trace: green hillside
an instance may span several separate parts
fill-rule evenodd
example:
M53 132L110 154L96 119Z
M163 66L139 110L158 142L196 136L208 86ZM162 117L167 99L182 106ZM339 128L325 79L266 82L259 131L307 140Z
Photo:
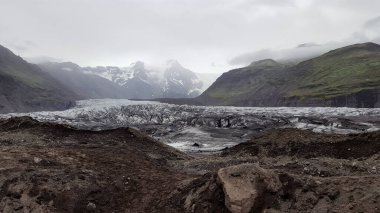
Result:
M211 100L217 100L216 102L223 104L229 105L232 103L242 102L246 97L250 97L252 93L256 93L260 91L260 89L267 87L271 85L274 86L278 84L283 84L278 73L279 73L286 68L286 66L275 61L270 59L266 59L268 60L263 60L252 63L250 66L238 69L225 73L220 77L217 80L212 86L203 93L201 97L207 96Z
M377 89L380 89L380 45L372 43L363 43L349 46L334 50L315 58L305 61L293 66L286 66L269 59L253 63L249 66L224 73L217 81L196 100L207 105L227 105L250 106L337 106L345 105L341 101L345 98L347 106L368 106L372 107L377 103L378 95ZM375 100L363 100L372 98Z
M289 97L293 96L305 98L306 97L312 97L331 98L339 96L352 94L362 90L378 88L380 87L380 45L372 43L366 43L364 44L359 44L346 47L335 50L313 59L302 63L295 67L295 69L304 66L308 67L307 72L300 78L296 78L299 83L298 88L288 93Z

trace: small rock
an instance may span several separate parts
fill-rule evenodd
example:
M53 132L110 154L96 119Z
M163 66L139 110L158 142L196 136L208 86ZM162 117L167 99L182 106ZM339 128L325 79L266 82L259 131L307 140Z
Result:
M13 209L14 211L18 211L24 208L22 204L18 203L15 203Z
M335 200L339 195L340 193L341 192L336 189L330 189L328 192L328 196L331 200Z
M200 145L201 144L195 143L191 146L196 147L198 147L199 149Z
M240 177L242 175L238 173L232 173L231 176L234 177Z
M89 202L86 207L86 209L90 211L94 211L96 208L96 204L95 204L91 202Z
M377 173L377 168L378 167L374 166L372 168L372 173Z
M40 163L42 160L41 158L35 157L33 159L36 164Z

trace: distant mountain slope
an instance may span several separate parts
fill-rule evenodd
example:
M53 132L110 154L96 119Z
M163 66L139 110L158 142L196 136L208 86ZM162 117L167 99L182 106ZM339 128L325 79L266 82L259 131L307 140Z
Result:
M363 43L349 46L331 51L319 57L302 62L294 66L283 65L270 59L256 62L247 67L230 71L224 74L208 89L195 101L210 105L264 106L338 106L361 107L375 107L380 105L380 45L372 43Z
M199 98L204 103L214 105L240 105L244 106L255 105L261 105L268 102L272 102L273 98L266 95L271 94L273 95L278 93L276 84L281 84L282 79L280 73L285 67L285 66L269 59L256 62L247 67L230 71L225 73L214 82Z
M163 91L163 97L165 98L174 97L172 98L195 97L200 95L203 84L196 74L190 70L185 68L175 60L172 60L167 63L167 67L164 72L164 76L163 83L165 85Z
M11 112L20 112L40 110L54 110L66 108L74 102L72 101L79 98L77 95L67 88L42 71L35 65L30 64L14 54L9 50L1 46L0 47L0 113Z
M63 63L47 63L39 64L42 70L48 73L64 85L68 87L81 97L88 99L115 98L128 98L127 93L125 88L120 86L117 84L96 75L84 73L81 67L76 64L68 62Z

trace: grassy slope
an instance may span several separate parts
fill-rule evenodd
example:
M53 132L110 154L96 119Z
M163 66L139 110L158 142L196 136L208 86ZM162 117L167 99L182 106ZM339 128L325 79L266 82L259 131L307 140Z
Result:
M298 88L288 93L289 96L305 98L306 97L331 98L339 96L352 94L367 89L380 88L380 46L375 44L367 43L350 46L332 51L326 54L311 60L304 62L310 69L309 73L297 79L299 83Z
M281 70L285 68L286 66L269 59L256 62L247 67L230 71L230 72L225 73L217 80L218 82L217 84L213 84L210 88L206 90L205 95L213 99L217 99L225 104L233 103L242 99L250 96L264 87L268 85L277 86L275 85L280 85L283 83L278 77L275 73L277 73Z
M334 50L319 57L303 62L291 67L279 64L271 60L260 61L244 68L233 70L224 74L208 89L202 95L203 100L209 101L221 105L241 105L245 99L268 99L271 95L274 98L297 98L301 100L309 98L326 99L331 99L340 96L354 94L362 90L380 88L380 45L372 43L365 43L363 44L357 44Z

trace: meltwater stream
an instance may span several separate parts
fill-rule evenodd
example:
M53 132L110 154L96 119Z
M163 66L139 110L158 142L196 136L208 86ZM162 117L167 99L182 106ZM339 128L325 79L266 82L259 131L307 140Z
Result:
M94 99L78 101L75 107L64 111L1 114L0 118L7 118L17 116L29 116L40 121L44 121L67 124L78 128L95 130L110 129L121 127L133 127L145 132L159 140L183 151L190 152L206 152L217 151L237 144L246 141L259 132L273 128L294 128L307 129L317 132L347 134L368 131L375 131L380 129L380 108L373 109L310 107L240 107L175 105L146 101L134 101L123 99Z

